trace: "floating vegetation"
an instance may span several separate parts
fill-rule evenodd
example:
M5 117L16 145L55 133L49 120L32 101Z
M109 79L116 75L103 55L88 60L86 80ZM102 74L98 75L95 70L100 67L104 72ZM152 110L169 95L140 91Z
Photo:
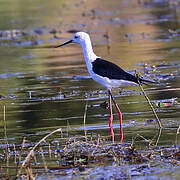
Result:
M138 135L133 139L132 143L120 145L121 144L111 144L107 139L107 137L97 136L82 137L61 139L59 140L52 139L47 142L47 138L55 133L60 132L62 129L58 129L43 137L38 143L30 142L24 137L22 144L18 144L9 145L7 141L3 146L1 143L0 159L1 163L0 170L1 168L0 178L6 178L11 179L16 177L28 179L28 178L32 179L44 175L59 175L63 177L69 176L72 177L74 176L79 177L88 175L94 168L106 166L113 165L114 169L118 169L118 167L125 167L126 165L130 165L132 171L140 172L135 176L140 176L144 174L148 174L154 167L159 168L162 166L169 166L171 165L179 167L180 163L180 147L176 145L172 146L157 146L150 144L143 150L136 149L136 140L139 138L146 139L142 136ZM121 171L115 176L112 172L112 177L117 177L120 173L125 178L127 174L123 175ZM129 176L134 176L132 172Z
M168 99L156 101L152 104L156 105L154 106L160 108L175 107L179 107L180 105L179 101L178 103L178 98L171 98L173 99Z

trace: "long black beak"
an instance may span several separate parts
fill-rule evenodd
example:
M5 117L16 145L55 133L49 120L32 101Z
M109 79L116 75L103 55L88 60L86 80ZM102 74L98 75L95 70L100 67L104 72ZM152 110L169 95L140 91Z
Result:
M68 44L73 42L71 41L73 40L70 40L60 45L54 47L54 48L58 48Z

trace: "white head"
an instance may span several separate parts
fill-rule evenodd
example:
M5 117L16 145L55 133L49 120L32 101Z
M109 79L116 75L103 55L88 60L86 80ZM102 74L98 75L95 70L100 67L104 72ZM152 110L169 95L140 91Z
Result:
M72 39L73 44L74 43L81 44L81 46L83 42L84 43L86 41L90 41L90 38L88 34L84 32L79 32L75 33Z
M79 44L82 46L84 46L86 44L90 44L91 46L91 43L90 38L88 34L84 32L78 32L74 34L71 40L64 43L55 47L55 48L60 47L66 45L70 43L74 43Z
M83 52L85 59L86 63L94 61L97 57L94 53L92 47L90 38L88 34L84 32L79 32L75 33L71 40L68 41L62 44L55 47L56 48L61 47L70 43L74 43L79 44L82 46Z

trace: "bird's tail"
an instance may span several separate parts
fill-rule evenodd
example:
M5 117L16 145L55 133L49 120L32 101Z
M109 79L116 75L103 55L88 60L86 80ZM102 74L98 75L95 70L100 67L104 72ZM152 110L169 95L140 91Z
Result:
M153 81L144 79L140 78L139 77L139 82L142 84L147 84L145 85L154 84L157 82Z

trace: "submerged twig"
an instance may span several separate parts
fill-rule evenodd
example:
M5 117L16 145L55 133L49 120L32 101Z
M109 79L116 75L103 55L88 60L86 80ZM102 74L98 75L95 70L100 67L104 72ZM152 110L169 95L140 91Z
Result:
M48 171L48 170L46 161L44 155L43 149L44 148L40 147L40 151L42 158L44 166L44 168L47 175Z
M16 176L17 176L19 164L20 164L22 156L22 154L24 150L26 139L26 137L24 137L22 142L21 149L19 153L19 156L18 161L16 165Z
M84 122L84 126L86 124L86 120L87 112L87 108L88 104L86 100L84 115L83 118Z
M159 128L158 135L155 145L156 146L157 146L162 132L162 128L163 127Z
M9 166L9 160L10 156L9 152L10 152L8 140L7 133L6 117L6 107L7 106L3 105L3 122L4 132L4 136L6 144L6 166ZM8 168L7 171L7 178L8 176L9 172L8 174Z
M162 132L162 128L160 128L158 129L158 133L153 137L150 143L149 143L149 145L154 145L156 147L158 144ZM153 144L153 142L155 139L156 138L155 144ZM156 138L157 137L157 138Z
M175 145L177 148L178 140L178 136L180 133L180 124L176 132Z
M67 129L66 127L67 136L69 136L69 130L71 129L68 118L67 121Z
M150 143L151 141L147 139L143 136L137 133L135 136L135 137L132 138L132 141L130 147L133 148L135 143L135 141L137 138L138 137L139 137L145 141L146 142Z
M84 113L83 119L84 121L84 129L85 139L87 143L87 130L85 129L86 119L87 115L87 111L88 101L86 101Z
M160 120L153 106L145 92L142 86L140 81L139 80L139 74L138 76L137 72L135 72L135 77L136 75L139 86L141 89L141 90L143 93L152 111L154 115L159 126L159 128L162 128L162 125Z
M6 119L6 108L4 104L3 107L3 122L4 132L4 136L6 144L7 156L9 156L9 152L10 152L8 140L7 134L7 130Z

